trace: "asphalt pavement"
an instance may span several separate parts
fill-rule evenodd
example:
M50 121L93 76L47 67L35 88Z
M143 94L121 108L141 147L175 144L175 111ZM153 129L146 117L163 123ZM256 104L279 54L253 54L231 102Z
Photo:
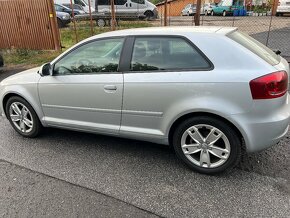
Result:
M0 216L14 216L16 211L25 216L96 216L115 216L120 211L119 217L130 216L140 217L144 216L185 217L290 217L290 132L279 144L259 153L247 155L239 166L228 172L217 176L207 176L191 171L178 160L173 152L169 147L150 143L92 134L55 129L46 129L42 135L35 139L26 139L17 134L6 119L0 117L0 169L1 173L0 186L1 190L0 201ZM36 208L35 204L44 210L35 210L35 213L29 214L29 207ZM55 208L53 214L45 214L49 207ZM18 183L17 189L13 189L14 177ZM99 204L100 212L93 207L94 203ZM73 211L74 205L79 205L77 214ZM64 198L64 207L57 211ZM0 73L0 80L7 74ZM86 206L85 202L89 202L85 210L79 209ZM21 201L22 196L27 201ZM33 183L37 184L32 186L28 184Z

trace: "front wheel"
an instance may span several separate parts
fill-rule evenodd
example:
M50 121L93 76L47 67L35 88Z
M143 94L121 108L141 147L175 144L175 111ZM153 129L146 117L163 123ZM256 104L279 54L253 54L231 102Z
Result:
M178 157L188 166L192 169L204 174L217 174L235 166L239 162L241 155L241 141L236 133L229 125L218 119L210 117L202 116L200 117L194 117L183 122L176 130L173 136L173 147Z
M226 17L225 16L227 15L226 11L223 11L222 16Z
M13 128L21 135L25 137L31 138L35 137L41 132L42 128L42 126L40 122L36 113L29 103L23 99L19 97L15 96L10 98L7 103L5 109L7 117Z
M211 16L214 16L214 11L211 11Z

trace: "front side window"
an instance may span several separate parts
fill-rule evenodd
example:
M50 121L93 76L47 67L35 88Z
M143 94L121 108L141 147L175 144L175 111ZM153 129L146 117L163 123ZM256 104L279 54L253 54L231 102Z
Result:
M98 4L101 5L110 5L110 4L109 0L98 0Z
M116 0L114 1L115 5L123 5L127 3L127 0Z
M121 51L123 44L123 39L119 38L117 39L106 39L88 43L74 50L57 62L54 67L54 74L57 75L86 74L91 73L118 72L118 67Z
M55 10L58 11L62 11L62 7L58 5L53 5L55 6Z
M134 3L141 4L145 4L145 1L143 0L130 0Z
M75 0L75 4L81 5L81 6L85 7L86 5L80 0Z
M194 47L183 38L175 37L139 37L141 38L136 38L133 51L131 65L131 71L152 71L169 70L173 70L208 69L212 67L207 60L199 53L195 47Z

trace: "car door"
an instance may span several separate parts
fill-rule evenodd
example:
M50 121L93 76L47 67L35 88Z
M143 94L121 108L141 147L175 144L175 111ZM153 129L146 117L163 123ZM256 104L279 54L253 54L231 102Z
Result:
M81 45L66 54L54 63L53 68L53 75L41 77L38 88L41 103L45 117L45 122L51 126L55 126L66 127L76 129L110 133L117 134L120 127L123 86L123 76L118 70L120 55L124 40L123 38L109 38L88 42Z
M150 139L155 138L164 138L166 133L166 122L170 121L169 117L174 116L174 113L179 113L181 103L186 99L192 99L192 96L199 95L199 92L204 92L203 85L199 85L198 76L196 75L203 74L212 68L211 64L208 60L189 40L179 36L137 36L127 41L131 42L132 50L127 53L132 53L132 58L130 58L128 67L124 72L124 91L123 100L122 121L120 130L120 134L133 137L138 136L138 138L146 137ZM197 82L197 86L193 84Z
M129 0L129 2L130 10L132 14L136 14L140 15L144 14L144 13L146 9L146 7L145 0Z

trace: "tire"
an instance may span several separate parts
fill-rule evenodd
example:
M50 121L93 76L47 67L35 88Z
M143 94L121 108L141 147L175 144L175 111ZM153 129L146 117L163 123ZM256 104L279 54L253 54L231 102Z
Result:
M106 25L106 21L103 19L97 19L96 22L98 27L105 27Z
M172 145L178 157L190 168L200 173L207 174L215 174L220 173L233 167L240 161L242 144L238 134L227 124L219 119L205 116L199 116L197 117L193 117L185 121L178 126L173 135ZM207 142L203 141L200 137L197 141L199 134L205 139L212 130L212 133ZM185 154L190 152L193 154ZM201 143L196 142L201 140ZM212 144L209 143L211 140Z
M59 28L63 28L64 26L63 22L58 18L57 19L57 23Z
M32 107L27 101L20 97L16 96L9 98L6 104L5 109L6 114L9 121L13 128L21 135L28 138L33 138L39 135L41 132L43 128L36 113ZM12 121L12 117L14 114L14 121ZM18 111L15 107L16 104L18 108ZM17 120L17 116L19 117L18 121L15 120ZM14 107L16 109L13 109L13 105ZM29 125L26 124L28 123Z
M214 11L211 11L211 16L214 16Z
M154 13L151 11L145 11L144 14L145 15L147 20L152 19L154 17Z
M227 14L226 11L223 11L222 15L224 18Z

